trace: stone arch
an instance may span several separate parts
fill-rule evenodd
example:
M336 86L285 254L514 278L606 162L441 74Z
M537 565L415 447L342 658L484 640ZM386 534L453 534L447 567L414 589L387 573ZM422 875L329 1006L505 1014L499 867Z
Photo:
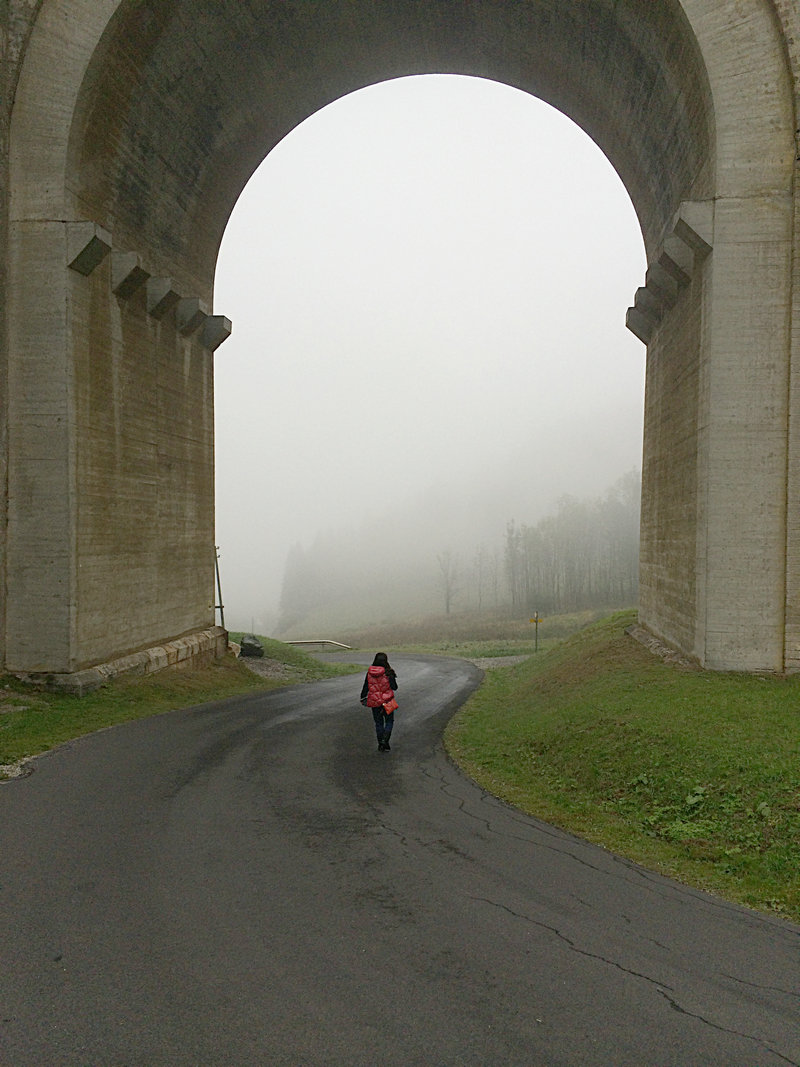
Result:
M450 5L446 18L434 5L404 4L395 14L368 6L327 5L324 20L313 5L288 12L256 8L212 64L213 43L223 38L231 20L220 12L194 21L186 15L197 6L186 2L166 15L153 41L153 26L142 27L138 11L124 7L119 9L89 70L73 126L69 170L77 178L72 190L81 209L93 218L107 212L118 227L140 233L150 218L145 202L154 202L147 158L171 161L166 179L174 181L173 195L184 196L187 185L197 183L196 211L185 211L183 219L153 221L165 245L181 246L207 230L209 246L216 247L231 208L246 181L269 149L300 121L332 100L377 81L413 74L443 72L495 78L542 97L574 118L600 145L619 170L640 213L646 243L656 245L682 197L705 198L713 193L712 105L703 67L684 17L677 4L650 5L644 19L634 5L594 5L550 2L533 5ZM195 97L199 66L212 89L201 108L183 101L177 106L184 120L173 130L147 111L168 92ZM122 86L113 72L133 66L141 55L147 57ZM565 52L582 54L581 63L572 67L562 61ZM675 107L675 98L683 93L694 102L691 107ZM193 258L211 261L207 246ZM155 181L164 181L164 167L158 166Z
M213 548L210 353L228 328L211 310L216 252L230 211L244 184L273 145L306 116L337 97L378 80L417 73L460 73L492 78L540 96L573 118L604 150L627 186L641 223L651 269L629 315L630 327L649 343L641 611L642 623L710 667L782 670L800 639L788 625L788 498L796 479L788 444L795 141L793 87L777 10L769 0L756 0L744 15L734 1L539 0L535 3L264 4L224 5L192 0L157 6L144 0L42 0L20 70L10 128L8 515L6 664L13 670L68 672L213 625L210 554ZM136 547L142 514L153 533ZM31 567L31 541L46 566ZM170 432L166 408L181 424Z

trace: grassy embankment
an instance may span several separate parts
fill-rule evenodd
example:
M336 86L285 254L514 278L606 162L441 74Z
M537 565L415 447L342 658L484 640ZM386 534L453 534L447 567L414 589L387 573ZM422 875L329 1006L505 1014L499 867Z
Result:
M487 790L522 809L672 877L752 907L800 920L800 680L703 672L663 663L623 633L634 614L620 613L569 638L539 658L488 672L486 682L448 727L445 742L456 761Z
M204 668L162 672L140 677L120 677L97 691L80 698L35 690L10 676L0 676L0 779L21 761L68 741L106 727L172 710L196 705L254 691L272 689L300 682L317 680L351 672L352 668L323 664L291 646L264 638L265 656L287 667L284 677L267 679L255 674L231 655Z
M461 612L446 616L433 616L418 620L393 622L364 629L345 632L338 638L353 647L372 650L385 649L390 655L394 651L433 653L465 658L502 657L534 654L536 640L535 627L528 619L508 618L504 613L482 612ZM587 611L544 618L538 626L538 648L540 653L557 644L564 638L602 617L609 612Z

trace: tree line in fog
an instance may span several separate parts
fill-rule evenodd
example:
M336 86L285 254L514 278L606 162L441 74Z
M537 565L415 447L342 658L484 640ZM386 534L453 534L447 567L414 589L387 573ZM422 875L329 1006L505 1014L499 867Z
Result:
M639 514L641 483L638 472L631 472L617 481L602 497L587 500L566 496L559 500L553 513L532 524L510 520L494 544L483 543L470 547L466 530L458 543L435 546L436 526L424 530L403 526L402 521L389 519L358 530L328 532L319 536L309 548L296 544L286 559L280 606L279 635L308 626L354 626L388 619L466 611L509 613L513 616L562 613L585 609L627 606L636 602L638 587Z
M509 522L506 531L504 558L505 576L512 609L525 612L562 613L589 608L635 604L638 593L639 521L641 482L638 473L633 472L618 481L603 498L587 501L566 497L559 502L556 513L531 526Z

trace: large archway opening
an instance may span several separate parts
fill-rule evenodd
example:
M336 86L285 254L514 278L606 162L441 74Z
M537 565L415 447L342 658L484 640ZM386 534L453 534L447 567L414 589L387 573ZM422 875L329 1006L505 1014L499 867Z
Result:
M215 282L215 299L235 321L235 332L217 358L215 375L217 524L228 626L273 632L288 552L327 573L300 628L339 627L396 614L441 611L440 557L446 552L459 573L455 609L511 603L504 562L504 537L509 520L534 525L564 496L598 498L625 473L640 468L645 350L625 328L624 311L646 268L639 222L622 183L603 154L572 121L524 92L484 79L431 75L382 83L329 105L294 130L269 154L239 199L223 239Z

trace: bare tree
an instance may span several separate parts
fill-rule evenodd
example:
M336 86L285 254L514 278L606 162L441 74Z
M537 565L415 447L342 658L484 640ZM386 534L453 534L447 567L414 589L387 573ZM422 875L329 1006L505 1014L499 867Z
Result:
M440 584L444 598L446 615L450 614L453 600L457 593L458 579L458 568L457 559L448 548L437 555L437 560L440 572Z
M485 586L490 574L490 556L488 550L483 543L476 550L473 563L473 571L477 597L477 609L480 613L483 607L483 599Z

